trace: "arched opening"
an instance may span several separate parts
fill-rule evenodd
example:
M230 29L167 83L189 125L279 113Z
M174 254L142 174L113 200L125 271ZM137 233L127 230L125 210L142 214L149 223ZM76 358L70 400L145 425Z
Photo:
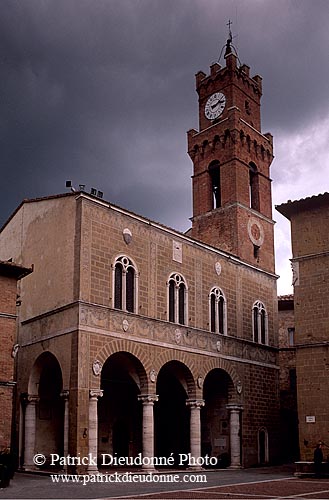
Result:
M211 182L212 202L212 209L218 208L221 207L221 188L220 169L220 165L219 161L215 160L216 161L211 162L208 168Z
M192 376L189 370L184 364L177 361L170 361L163 366L159 372L157 379L157 389L156 391L159 396L159 400L155 407L155 434L156 456L161 457L169 457L172 453L176 463L180 453L188 453L190 449L190 411L186 404L186 400L191 396L189 388L193 382Z
M126 352L119 352L110 356L104 364L101 374L101 388L103 391L103 397L98 400L98 419L99 425L98 448L99 454L106 453L120 457L133 457L142 451L142 405L138 400L138 396L146 387L146 376L145 371L140 361L134 356Z
M229 401L229 395L233 387L232 381L229 375L222 369L214 369L208 373L205 379L203 387L203 397L205 404L201 411L201 448L203 456L207 455L218 458L218 467L226 467L230 465L230 433L229 412L227 408Z
M167 283L168 291L168 320L171 322L175 322L181 324L187 324L187 299L188 295L186 282L183 276L177 273L171 274Z
M268 463L269 461L268 437L268 433L266 428L260 428L258 432L258 460L260 465L264 465Z
M51 352L44 352L37 359L32 369L29 381L29 395L37 396L36 410L35 415L35 452L42 453L47 458L46 465L51 454L57 454L62 455L64 450L64 402L61 393L63 388L62 371L57 359Z
M217 287L213 287L210 292L209 297L209 319L210 331L214 333L225 334L227 333L226 306L226 300L223 291Z
M134 312L138 309L137 305L138 297L138 274L136 266L131 259L124 255L122 255L116 258L113 268L113 308L119 309L130 312Z
M259 211L259 178L257 169L256 165L252 162L250 162L249 165L249 198L250 208Z
M264 344L268 344L268 317L266 309L264 304L260 301L256 301L253 305L252 323L253 333L253 341L259 343Z

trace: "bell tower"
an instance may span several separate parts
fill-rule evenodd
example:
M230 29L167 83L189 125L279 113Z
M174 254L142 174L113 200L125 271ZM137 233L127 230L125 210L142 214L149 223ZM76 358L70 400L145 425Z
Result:
M262 80L260 76L250 76L250 68L246 65L239 65L237 56L232 49L230 37L226 45L225 61L226 66L222 67L217 63L211 64L209 76L200 71L196 75L196 88L199 98L199 131L192 129L188 131L188 153L193 163L193 211L191 237L230 253L255 266L274 273L274 244L271 195L271 182L269 171L273 156L273 143L271 134L261 134L260 103L262 92Z

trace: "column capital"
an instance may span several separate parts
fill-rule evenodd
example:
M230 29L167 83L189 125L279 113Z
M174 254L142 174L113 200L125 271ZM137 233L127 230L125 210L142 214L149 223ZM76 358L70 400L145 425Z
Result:
M103 396L103 390L99 389L90 389L89 392L89 398L93 400L97 400L98 398Z
M227 410L229 410L231 412L242 412L243 410L243 405L233 404L227 404L226 406Z
M65 400L67 400L69 397L69 390L64 390L60 393L60 397L61 397Z
M201 407L205 406L205 400L201 399L199 400L186 400L186 405L191 408L196 408L201 409Z
M38 395L33 395L27 394L25 400L27 404L32 404L32 405L34 404L35 405L39 400L40 399Z
M152 405L159 400L159 396L155 394L145 394L143 395L138 395L138 401L141 401L143 405Z

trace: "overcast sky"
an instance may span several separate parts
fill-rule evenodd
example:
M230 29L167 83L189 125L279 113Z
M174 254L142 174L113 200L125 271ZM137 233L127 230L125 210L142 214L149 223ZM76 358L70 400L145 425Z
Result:
M0 106L1 177L0 225L23 199L65 192L65 181L70 178L74 185L86 184L86 190L95 187L103 191L106 200L182 231L190 227L192 164L186 152L186 130L198 127L198 108L194 77L197 71L209 72L209 65L217 61L227 37L227 22L230 18L240 61L250 66L252 75L257 73L263 76L262 131L273 133L275 159L272 165L273 203L278 204L329 190L329 0L38 0L1 0L0 35ZM275 209L272 216L276 221L277 273L281 275L278 287L279 293L290 293L290 225Z

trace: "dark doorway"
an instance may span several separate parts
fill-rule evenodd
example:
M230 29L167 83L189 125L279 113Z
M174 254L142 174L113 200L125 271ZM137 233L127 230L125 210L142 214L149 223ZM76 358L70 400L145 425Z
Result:
M98 405L99 427L99 444L98 449L100 453L116 454L117 457L133 457L142 451L142 405L138 398L140 391L140 375L143 369L141 364L138 359L128 353L120 352L109 357L103 366L101 378L101 389L103 389L103 397L99 399Z
M128 423L124 419L120 419L113 425L113 453L119 457L129 457L129 427Z
M49 352L45 352L40 355L35 364L32 371L31 377L38 388L38 392L39 400L36 409L35 450L43 454L48 458L52 454L58 454L62 456L64 449L64 402L60 395L63 387L62 374L60 366L55 356Z
M230 464L230 443L229 414L227 409L229 389L232 382L229 376L224 370L218 369L213 369L205 378L203 389L203 396L205 401L205 405L201 412L201 429L202 435L201 450L203 456L207 455L218 458L218 466L225 468Z
M169 457L172 453L175 460L175 464L178 465L179 454L189 452L190 446L189 439L190 441L190 413L189 409L186 405L187 394L186 385L186 381L182 372L182 367L176 362L169 362L159 372L157 383L157 393L159 396L159 400L155 408L156 455L160 457Z

